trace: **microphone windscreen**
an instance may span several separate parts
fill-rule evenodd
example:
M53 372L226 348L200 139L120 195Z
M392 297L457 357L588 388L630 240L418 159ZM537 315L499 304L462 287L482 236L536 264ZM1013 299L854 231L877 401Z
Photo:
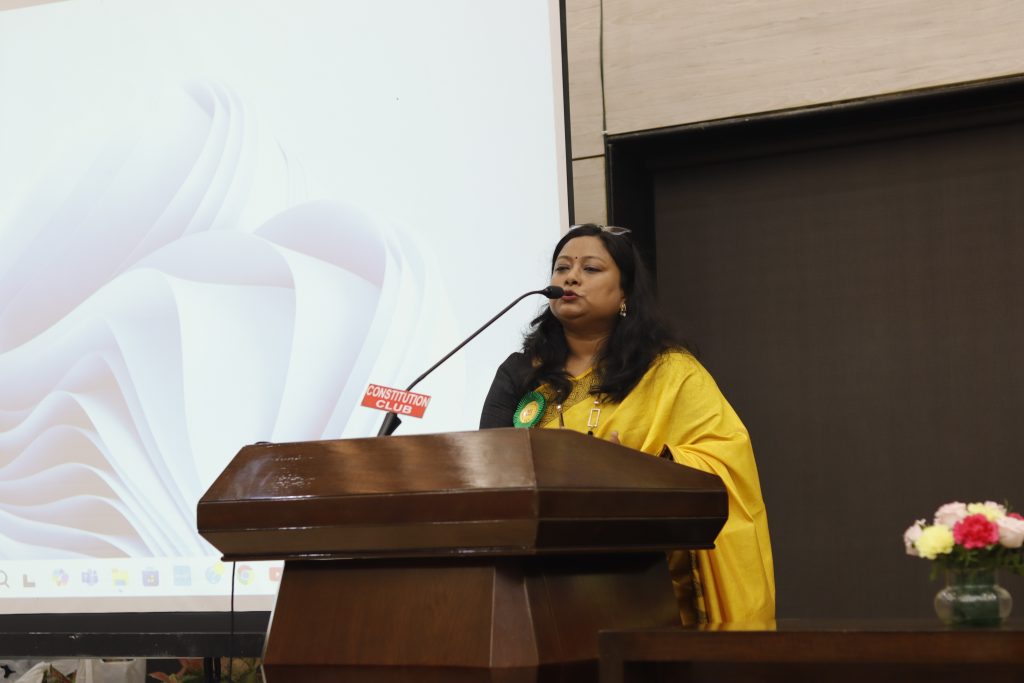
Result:
M550 299L557 299L561 298L564 294L564 289L560 287L556 286L549 286L539 292Z

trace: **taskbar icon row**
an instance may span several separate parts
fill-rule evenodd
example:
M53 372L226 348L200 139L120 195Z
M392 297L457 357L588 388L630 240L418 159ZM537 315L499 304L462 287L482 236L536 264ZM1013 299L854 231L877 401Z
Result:
M232 564L206 558L188 561L131 558L123 560L70 560L62 562L0 562L0 596L18 594L26 595L43 593L60 594L75 593L85 595L91 590L100 589L137 592L158 589L171 592L222 592L232 582ZM251 562L234 564L234 587L240 591L265 592L275 590L281 579L284 566L279 562Z

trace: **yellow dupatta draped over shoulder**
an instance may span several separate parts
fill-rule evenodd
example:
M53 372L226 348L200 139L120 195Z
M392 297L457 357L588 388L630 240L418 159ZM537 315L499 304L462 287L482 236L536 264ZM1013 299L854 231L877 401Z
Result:
M577 389L561 408L563 427L605 439L616 431L621 444L657 457L667 446L675 462L720 476L729 493L729 518L716 540L715 549L694 551L693 578L697 587L697 610L709 622L774 620L775 616L775 590L773 564L765 509L749 434L706 370L692 355L681 351L663 352L622 403L603 402L596 406L584 390L593 384L592 370L574 379ZM674 551L668 560L675 583L690 582L691 554L686 551ZM560 428L559 411L550 402L539 426L546 428ZM539 390L548 394L546 385Z

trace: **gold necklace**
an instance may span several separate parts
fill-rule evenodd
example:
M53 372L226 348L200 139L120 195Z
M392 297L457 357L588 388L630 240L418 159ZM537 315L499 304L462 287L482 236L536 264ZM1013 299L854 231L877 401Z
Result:
M590 409L586 426L588 429L587 433L590 437L594 435L594 431L597 427L599 423L601 411L599 398L595 397L593 402L594 407ZM565 428L561 402L556 407L560 428Z
M594 431L597 427L599 422L601 412L599 399L595 397L594 402L594 406L589 412L587 424L588 430L587 434L593 436Z

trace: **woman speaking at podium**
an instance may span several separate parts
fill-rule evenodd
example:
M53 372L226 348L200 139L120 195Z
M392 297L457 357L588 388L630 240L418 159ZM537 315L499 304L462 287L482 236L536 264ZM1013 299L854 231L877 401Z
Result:
M480 427L569 428L657 456L667 447L676 462L720 476L728 491L730 514L713 550L671 552L669 564L684 623L765 620L775 618L775 585L767 521L749 434L706 370L669 332L657 310L651 278L625 228L589 224L573 227L554 247L551 282L566 291L533 321L520 353L513 354L499 367L483 408Z

